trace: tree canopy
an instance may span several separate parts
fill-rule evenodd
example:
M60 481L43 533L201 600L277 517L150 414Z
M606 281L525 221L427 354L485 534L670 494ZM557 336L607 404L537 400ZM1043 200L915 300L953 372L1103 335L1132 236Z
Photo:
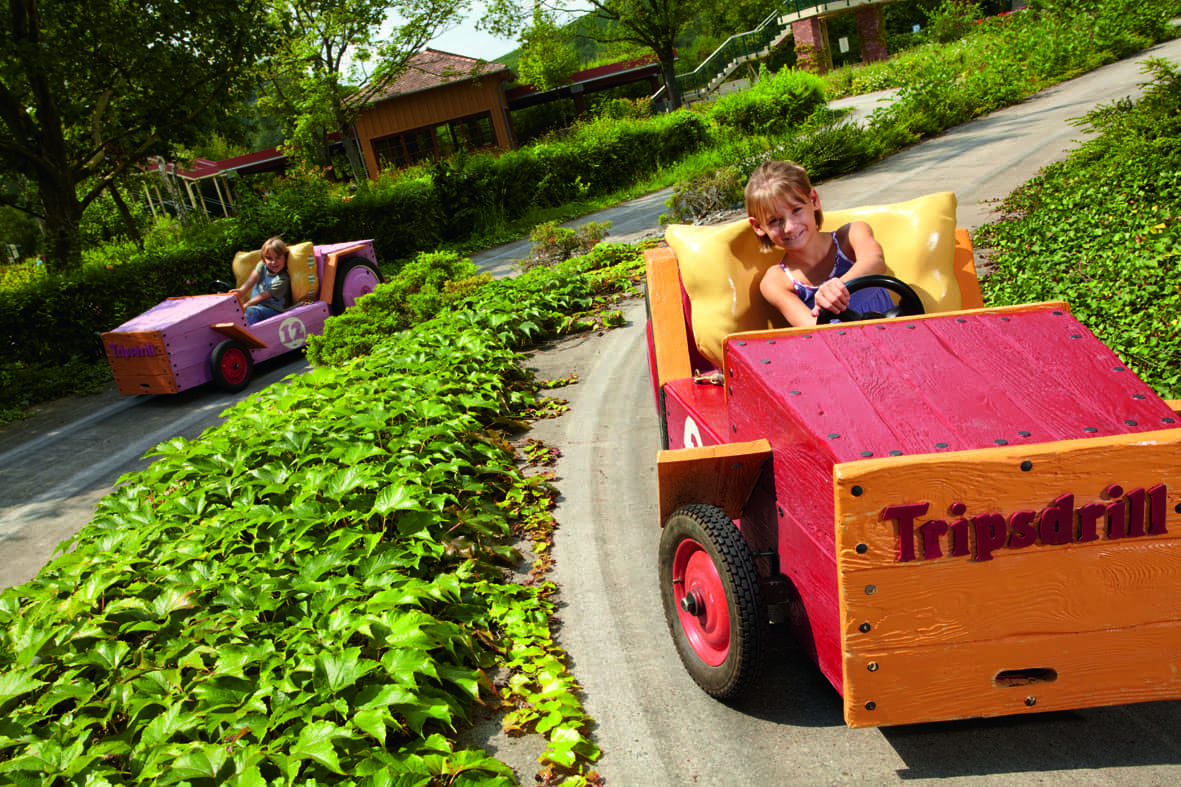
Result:
M519 0L495 0L491 5L493 12L501 21L497 26L504 31L514 26L528 28L526 21L533 13L534 8L541 7L552 13L568 16L584 14L604 22L599 27L587 26L588 36L603 44L630 44L649 50L658 57L672 110L681 107L682 99L675 77L675 42L678 36L693 23L706 8L718 4L723 0L570 0L533 0L525 6L520 5ZM581 4L581 8L574 8L573 2Z
M576 49L572 45L571 36L565 28L557 24L553 13L539 7L535 8L532 24L521 33L522 44L518 70L520 80L540 91L552 90L565 82L578 70L580 64Z
M458 23L469 8L469 0L401 0L392 9L387 0L269 0L271 21L282 33L281 42L262 60L267 82L264 106L281 119L290 153L306 162L327 166L328 136L335 131L345 145L354 179L365 179L358 152L348 129L374 90L406 69L409 59L436 36ZM373 67L371 74L362 73L370 63Z
M79 220L87 206L106 190L118 199L118 182L156 155L167 155L171 145L195 143L254 84L253 65L259 53L272 46L272 29L266 24L263 0L157 0L143 5L116 0L6 0L7 15L0 31L0 201L38 218L45 228L49 264L60 271L81 259L77 241Z

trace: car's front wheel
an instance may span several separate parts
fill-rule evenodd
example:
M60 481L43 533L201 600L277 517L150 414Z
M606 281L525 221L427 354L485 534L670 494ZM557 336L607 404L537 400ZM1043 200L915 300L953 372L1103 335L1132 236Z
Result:
M253 366L253 358L249 351L241 342L227 339L216 346L211 356L211 371L213 381L218 388L231 393L243 390L251 378Z
M665 524L659 548L659 579L666 620L682 663L699 686L712 696L723 699L740 694L760 670L766 645L768 616L752 554L736 525L717 507L695 503L676 510Z

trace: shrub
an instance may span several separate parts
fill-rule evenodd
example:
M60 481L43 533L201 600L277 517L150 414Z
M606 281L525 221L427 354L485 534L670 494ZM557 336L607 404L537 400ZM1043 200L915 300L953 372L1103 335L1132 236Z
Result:
M800 124L825 102L823 79L808 72L784 69L771 77L763 68L757 82L749 89L721 97L714 102L708 114L710 119L720 125L747 134L759 134L772 133Z
M944 0L939 6L928 13L928 22L925 32L927 40L942 44L947 44L962 38L972 30L973 24L980 16L980 9L977 4L963 0Z
M1164 398L1181 398L1181 292L1176 285L1181 264L1181 219L1177 215L1181 189L1175 174L1181 167L1181 72L1173 65L1156 59L1145 66L1154 78L1139 102L1120 101L1087 114L1086 123L1099 133L1066 161L1050 167L1006 198L1001 207L1007 218L978 232L978 243L993 250L995 271L982 282L987 301L1000 305L1038 300L1067 300L1074 314Z
M413 261L405 265L387 282L377 287L374 292L360 299L356 305L330 321L323 336L309 336L307 354L313 364L339 364L350 358L366 354L391 335L432 318L448 305L470 294L473 289L471 283L477 272L471 260L453 251L420 252ZM450 282L464 281L469 284L459 292L449 286Z
M538 266L549 266L589 252L605 237L611 225L610 222L589 222L574 229L558 226L556 221L549 221L535 227L530 234L530 239L534 244L527 258L519 262L519 269L524 272Z
M744 200L745 183L749 173L744 178L736 167L727 167L696 177L674 186L672 195L667 202L670 211L661 217L661 223L690 223L703 219L711 214L741 206Z

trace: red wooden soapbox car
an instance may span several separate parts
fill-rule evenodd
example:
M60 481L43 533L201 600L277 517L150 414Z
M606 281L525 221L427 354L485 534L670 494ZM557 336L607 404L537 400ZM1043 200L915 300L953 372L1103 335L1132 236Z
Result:
M955 228L955 196L945 192L902 203L826 213L826 227L867 220L885 249L887 267L916 294L922 309L899 308L880 318L792 329L759 297L758 281L777 256L763 253L745 220L717 227L670 226L667 247L647 251L649 356L664 445L657 462L662 537L659 552L660 593L675 646L689 674L710 694L725 699L746 690L765 667L769 620L783 621L842 697L846 723L857 728L1181 698L1181 434L1176 403L1159 398L1059 302L984 309L967 231Z
M371 240L326 245L298 244L291 247L288 263L293 306L285 312L249 326L237 296L227 293L171 298L101 336L119 391L123 394L149 394L176 393L211 381L225 391L240 391L250 382L254 364L304 346L309 335L322 333L326 319L352 306L362 296L371 292L382 280ZM238 253L232 264L238 286L244 282L260 259L260 251Z

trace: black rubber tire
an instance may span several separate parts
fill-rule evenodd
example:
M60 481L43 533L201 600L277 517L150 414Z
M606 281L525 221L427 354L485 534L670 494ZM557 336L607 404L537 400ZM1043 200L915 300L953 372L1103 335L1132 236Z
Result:
M385 282L378 268L365 257L347 257L338 262L334 280L334 289L332 301L332 314L339 315L354 304L355 300L345 290L346 281L350 272L357 268L363 267L369 271L378 283Z
M659 581L666 620L680 659L695 682L710 695L719 699L727 699L742 694L762 669L768 637L768 612L761 590L753 556L736 525L717 507L701 504L683 506L672 514L665 524L659 548ZM682 607L682 599L694 589L686 587L684 566L678 566L678 554L692 553L699 561L708 556L716 573L728 613L728 631L716 634L728 636L724 649L714 650L693 644L693 636L701 633L698 625L708 617L703 603L696 614ZM687 573L693 583L694 572Z
M211 355L211 373L214 384L221 390L232 393L240 392L249 384L253 369L253 358L246 345L234 340L226 340L216 346Z

